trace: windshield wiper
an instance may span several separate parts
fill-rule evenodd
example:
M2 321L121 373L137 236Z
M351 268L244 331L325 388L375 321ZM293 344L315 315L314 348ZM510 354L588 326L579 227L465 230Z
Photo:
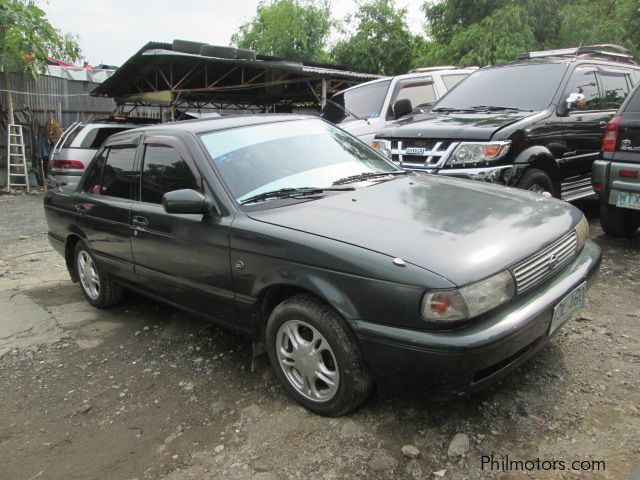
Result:
M330 187L323 188L317 187L300 187L298 188L284 188L257 194L242 200L239 203L243 205L263 201L272 198L289 198L299 196L318 194L327 191L339 191L354 190L353 187L334 188Z
M475 110L474 109L466 108L459 108L443 107L439 107L431 110L432 112L445 113L466 112L475 112Z
M470 108L474 110L485 111L508 111L506 110L515 111L530 112L534 110L518 108L520 107L498 106L477 105Z
M341 185L374 178L387 176L406 175L409 173L401 170L400 171L380 172L365 172L360 174L348 176L333 182L333 185Z
M349 116L353 117L358 120L366 120L355 114L349 110L344 106L330 99L326 99L326 102L338 107L339 108L345 113Z

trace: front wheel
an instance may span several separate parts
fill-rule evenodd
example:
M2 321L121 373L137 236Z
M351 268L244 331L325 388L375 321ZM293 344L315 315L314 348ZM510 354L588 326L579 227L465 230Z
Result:
M278 378L289 395L312 412L326 416L337 417L350 412L366 400L372 388L372 378L353 335L341 317L308 295L298 295L284 301L274 309L268 321L266 332L267 348L272 366Z
M629 238L633 237L640 223L639 218L633 211L610 205L605 201L601 201L600 206L600 223L603 230L606 234L617 237L625 238Z
M542 170L534 168L528 168L523 174L519 181L517 183L515 187L541 194L547 194L551 196L557 196L555 190L552 180L546 172Z
M79 241L76 246L74 252L74 268L83 293L86 299L94 306L100 308L108 308L118 303L124 294L121 286L112 281L108 274L101 271L96 263L94 255L87 245L83 242Z

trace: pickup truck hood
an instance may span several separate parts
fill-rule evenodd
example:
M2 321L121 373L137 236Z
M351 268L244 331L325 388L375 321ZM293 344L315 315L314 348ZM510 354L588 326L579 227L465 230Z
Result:
M310 201L273 209L249 212L248 216L252 219L362 247L390 257L399 257L407 262L431 271L460 286L488 277L531 255L564 235L578 222L582 215L580 211L566 203L525 191L471 181L418 173L413 173L407 176Z
M417 137L428 138L466 140L490 140L497 131L506 126L533 114L528 112L509 112L493 113L480 112L474 113L439 114L438 113L418 114L403 118L399 125L392 129L386 129L378 134L377 137L388 138L413 138Z

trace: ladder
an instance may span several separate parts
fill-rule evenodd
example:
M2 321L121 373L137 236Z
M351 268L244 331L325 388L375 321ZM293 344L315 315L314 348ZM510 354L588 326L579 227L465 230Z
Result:
M29 186L28 173L25 155L25 148L23 138L22 126L17 124L8 124L7 129L8 134L7 141L7 191L10 191L12 187L25 187L27 192L29 192Z

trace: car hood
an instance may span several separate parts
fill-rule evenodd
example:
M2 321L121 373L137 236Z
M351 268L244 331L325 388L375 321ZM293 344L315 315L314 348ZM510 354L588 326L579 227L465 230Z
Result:
M564 235L578 222L582 215L580 211L566 203L529 192L477 182L417 173L413 173L407 176L310 201L273 209L249 212L249 218L358 246L392 257L399 257L408 262L433 272L460 286L488 277L531 255Z
M378 134L377 137L390 138L413 138L418 137L469 140L490 140L497 131L504 127L533 114L528 112L514 112L486 113L474 113L442 114L432 113L412 115L402 119L399 125L391 129L386 129Z

